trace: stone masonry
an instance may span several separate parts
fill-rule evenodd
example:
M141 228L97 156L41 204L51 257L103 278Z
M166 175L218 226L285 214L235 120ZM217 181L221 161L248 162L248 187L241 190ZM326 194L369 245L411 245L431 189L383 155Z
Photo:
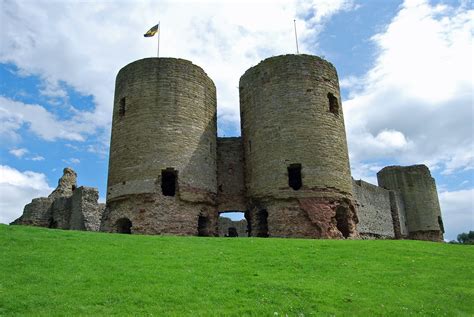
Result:
M97 202L97 190L84 187L76 188L76 174L67 168L55 191L47 198L37 198L27 205L22 216L13 223L81 230L100 230L106 232L211 236L234 236L351 239L415 239L437 241L443 240L443 224L434 180L425 165L384 167L377 175L379 186L351 178L343 112L337 72L332 64L320 57L300 54L271 57L246 71L239 80L241 137L217 138L216 87L203 69L186 60L171 58L147 58L130 63L120 70L116 79L106 203L105 211ZM241 211L246 219L236 222L218 216L223 213Z
M70 168L65 168L63 172L63 176L59 179L57 188L47 197L35 198L31 203L26 205L22 215L10 224L17 225L28 225L52 228L81 230L94 231L98 231L100 226L100 221L105 204L98 204L98 189L89 187L78 187L76 182L77 176L75 172Z

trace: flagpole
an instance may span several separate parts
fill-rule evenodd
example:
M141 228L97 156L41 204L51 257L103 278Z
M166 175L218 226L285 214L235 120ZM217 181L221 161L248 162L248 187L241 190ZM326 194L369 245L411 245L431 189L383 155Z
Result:
M296 21L294 18L294 24L295 36L296 42L297 54L299 54L298 41L297 34L296 25Z
M158 39L157 53L157 57L159 58L159 48L160 44L161 30L160 22L159 20L158 27L158 37L157 35Z

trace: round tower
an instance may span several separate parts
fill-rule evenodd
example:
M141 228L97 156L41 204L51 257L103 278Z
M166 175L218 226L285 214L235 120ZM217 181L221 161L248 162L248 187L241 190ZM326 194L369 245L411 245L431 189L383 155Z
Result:
M170 58L147 58L130 63L119 71L116 80L111 139L107 190L107 205L102 227L106 231L132 232L156 234L160 233L181 234L212 234L213 223L217 221L213 207L216 193L216 92L214 83L201 68L186 60Z
M435 181L432 177L427 166L423 165L415 165L411 166L387 166L377 173L377 177L379 186L392 190L398 191L401 195L405 205L406 221L409 239L436 241L442 241L444 231L437 191Z
M333 237L348 237L356 235L355 225L357 221L352 201L352 187L343 115L337 73L332 64L316 56L304 55L285 55L269 58L249 69L240 79L240 95L241 121L245 160L245 177L247 196L253 201L249 209L254 210L252 220L254 235L265 235L263 231L267 229L270 236Z

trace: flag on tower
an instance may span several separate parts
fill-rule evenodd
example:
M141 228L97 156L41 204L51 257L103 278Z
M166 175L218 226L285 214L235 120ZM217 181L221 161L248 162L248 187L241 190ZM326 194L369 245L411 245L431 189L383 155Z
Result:
M158 24L149 29L144 35L144 37L152 37L158 32L159 28L159 22Z

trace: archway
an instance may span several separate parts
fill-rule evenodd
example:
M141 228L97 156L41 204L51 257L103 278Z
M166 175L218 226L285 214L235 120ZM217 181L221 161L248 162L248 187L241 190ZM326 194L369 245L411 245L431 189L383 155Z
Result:
M116 225L117 233L127 234L131 234L131 232L132 222L127 218L120 218L122 219L117 220Z
M246 217L245 212L236 210L231 210L227 211L223 211L219 212L218 227L218 233L220 237L248 237L250 232L250 223Z

